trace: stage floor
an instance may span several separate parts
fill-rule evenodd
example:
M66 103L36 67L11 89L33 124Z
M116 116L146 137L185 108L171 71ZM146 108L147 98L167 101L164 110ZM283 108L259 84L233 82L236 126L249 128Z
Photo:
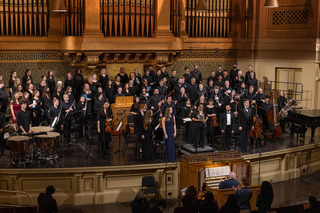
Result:
M130 144L125 155L113 153L119 149L119 136L112 136L112 141L110 144L110 148L107 152L107 155L103 156L98 152L98 147L97 136L92 137L93 143L90 155L87 159L83 154L83 151L85 147L86 143L85 139L76 139L73 134L71 146L67 147L65 143L61 142L57 150L60 157L57 162L50 162L45 161L40 163L36 161L26 166L26 168L61 168L84 167L113 166L132 165L154 163L163 163L165 162L160 155L157 155L157 160L150 162L144 162L141 154L139 160L139 155L135 153L135 144ZM296 136L292 139L288 133L283 133L280 139L277 139L275 144L269 141L261 148L261 152L266 152L302 146L309 143L311 131L307 130L305 142L300 138L296 141ZM0 168L17 168L17 166L12 166L10 160L10 150L5 150L6 156L0 156ZM179 161L178 152L185 143L182 139L182 130L179 136L176 140L177 156L176 161ZM259 149L256 145L252 145L248 141L248 152L251 154L258 153ZM215 150L223 150L222 136L219 136L215 145ZM317 128L315 135L315 141L320 143L320 128ZM120 143L120 148L122 148L124 141L123 135L121 136ZM232 142L231 148L234 149L234 142ZM238 152L240 147L235 147Z

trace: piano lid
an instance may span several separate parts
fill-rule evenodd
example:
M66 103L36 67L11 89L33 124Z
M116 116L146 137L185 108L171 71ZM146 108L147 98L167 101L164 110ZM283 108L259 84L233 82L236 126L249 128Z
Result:
M318 109L314 109L316 110L298 110L292 111L290 110L291 113L300 115L308 117L320 117L320 110Z

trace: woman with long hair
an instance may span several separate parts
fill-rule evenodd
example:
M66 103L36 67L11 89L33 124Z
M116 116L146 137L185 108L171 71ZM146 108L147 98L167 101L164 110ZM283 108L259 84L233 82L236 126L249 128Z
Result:
M129 88L129 84L127 83L125 83L123 89L123 94L126 96L133 96L133 95L130 90Z
M40 93L37 89L34 93L33 102L33 106L31 107L32 113L32 126L39 126L42 120L41 115L41 107L42 103L40 97Z
M175 146L176 128L176 124L175 117L171 114L173 113L173 109L171 107L167 107L165 111L165 115L162 119L162 124L164 135L165 141L164 139L165 153L165 157L163 157L167 160L175 160L176 156L175 155Z
M77 106L77 111L80 112L79 119L79 130L78 128L79 133L79 137L80 139L83 138L84 128L86 129L87 125L87 118L88 112L87 114L87 109L86 105L89 106L86 103L85 97L83 96L81 96L79 102Z
M148 102L150 98L148 93L146 91L146 87L142 87L141 92L139 96L140 102L143 103L147 103Z
M97 125L99 136L101 143L102 155L106 155L106 150L109 149L109 144L111 141L111 132L107 132L105 131L106 125L105 127L105 122L111 122L112 120L112 116L113 114L111 108L110 110L110 105L108 101L106 101L103 105L103 107L99 112L97 116Z
M91 91L88 83L85 83L84 86L82 93L82 96L84 96L87 102L87 112L88 114L92 113L92 93Z
M207 119L207 126L206 131L207 143L211 145L214 145L214 136L215 124L217 124L213 121L216 121L217 123L217 119L213 103L214 103L214 100L210 98L208 101L208 105L205 108L205 112ZM215 148L213 147L212 147L213 149Z
M62 89L63 88L59 86L57 87L56 87L53 94L53 98L57 98L55 99L59 100L59 105L61 103L63 99Z
M20 103L22 102L26 102L27 106L26 110L30 111L31 107L33 106L32 102L29 97L30 95L30 93L26 92L24 92Z
M75 101L75 97L74 96L72 87L68 86L66 89L65 94L67 94L69 97L69 102L73 103Z
M156 159L155 151L153 142L153 138L154 124L152 117L152 112L153 111L149 110L144 113L143 124L143 126L141 134L142 142L142 150L143 160L146 161L152 161Z
M17 123L16 118L17 112L21 109L20 104L20 97L19 93L15 92L17 93L14 93L13 98L10 103L10 107L12 118L12 123Z
M21 82L20 78L18 78L16 77L12 87L12 95L16 92L17 92L18 85L21 85L22 88Z
M51 71L48 71L47 80L47 86L49 87L51 96L52 98L54 90L56 85L55 82L54 75L53 71L49 70Z
M48 114L50 109L53 105L53 101L52 100L50 91L49 87L45 87L43 91L42 98L41 96L42 105L43 111L44 109L45 119L49 118L48 117ZM48 122L49 124L49 121Z
M27 84L27 81L30 80L31 80L31 85L33 82L33 80L31 74L31 70L27 69L25 72L25 74L22 79L22 84L23 88L26 88Z
M17 75L16 71L12 71L10 72L9 87L10 92L10 96L11 98L13 94L13 90L12 89L14 85Z
M123 85L121 81L121 79L119 75L117 75L115 79L115 82L113 83L114 93L115 95L117 92L119 87L123 87Z
M31 101L33 97L34 89L33 91L34 87L32 83L27 86L27 91L25 91L29 93L29 100Z
M196 150L199 145L202 149L204 147L205 143L204 136L205 138L205 127L207 119L205 114L204 111L204 107L201 103L198 107L198 109L193 112L191 116L192 121L191 122L190 126L190 130L188 134L188 138L187 143L192 144Z
M74 83L74 87L71 87L75 89L75 94L74 94L76 102L77 101L78 101L81 95L82 89L83 91L84 83L84 79L80 69L78 69L75 71L75 75L73 77Z
M115 103L114 95L115 95L112 81L110 79L109 81L108 79L107 84L104 91L106 96L106 97L110 104Z
M266 213L271 211L271 205L273 201L274 195L272 186L270 182L268 181L263 181L261 185L260 193L258 194L257 199L256 205L258 208L258 213Z
M99 78L99 81L103 90L104 90L107 84L108 80L108 75L106 73L106 69L104 68L102 69L101 70Z
M134 130L136 134L137 130L137 126L136 123L138 122L136 122L138 111L139 113L139 105L140 101L139 97L134 97L133 103L130 110L130 114L134 116Z

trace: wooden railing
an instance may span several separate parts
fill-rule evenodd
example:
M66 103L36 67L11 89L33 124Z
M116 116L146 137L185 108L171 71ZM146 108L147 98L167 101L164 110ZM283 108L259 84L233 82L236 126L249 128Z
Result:
M100 0L100 15L101 29L104 35L105 36L122 37L153 37L155 29L156 21L156 0Z
M85 17L85 5L84 0L65 0L66 8L67 8L67 12L62 15L63 22L62 30L62 34L65 36L81 36L83 32L85 21L84 23Z
M47 36L48 20L48 11L47 0L4 0L0 2L0 35L3 36Z

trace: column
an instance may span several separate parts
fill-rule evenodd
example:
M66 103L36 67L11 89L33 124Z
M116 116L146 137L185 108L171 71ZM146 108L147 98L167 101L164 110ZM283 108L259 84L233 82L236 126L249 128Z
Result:
M49 1L49 10L51 11L48 11L49 17L49 23L48 36L61 36L61 29L62 23L61 25L62 18L60 17L64 14L57 12L52 12L50 8L53 8L53 2L55 1Z
M173 37L172 31L170 29L170 0L157 0L156 3L157 20L156 33L155 31L156 37L167 36Z
M85 0L85 24L83 36L86 37L103 37L103 35L100 28L100 0Z

